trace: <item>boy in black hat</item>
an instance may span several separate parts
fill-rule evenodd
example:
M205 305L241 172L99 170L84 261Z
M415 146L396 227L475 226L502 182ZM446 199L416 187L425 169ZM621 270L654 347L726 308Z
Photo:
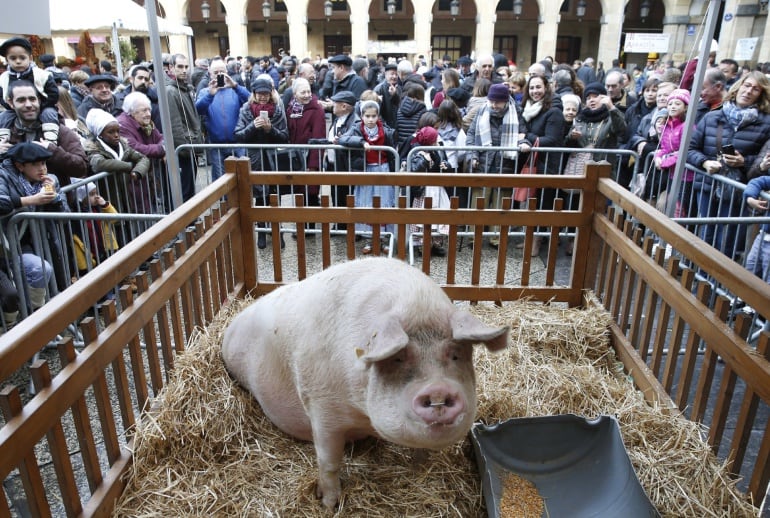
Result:
M7 100L9 93L9 88L15 81L26 80L33 84L37 93L41 100L41 110L40 117L44 138L55 145L58 143L58 132L59 128L57 104L59 96L59 89L51 72L33 66L32 59L32 47L29 41L22 37L18 36L6 40L0 47L0 55L4 57L8 64L8 70L0 75L0 103L7 109L0 114L0 141L8 138L13 127L16 116Z

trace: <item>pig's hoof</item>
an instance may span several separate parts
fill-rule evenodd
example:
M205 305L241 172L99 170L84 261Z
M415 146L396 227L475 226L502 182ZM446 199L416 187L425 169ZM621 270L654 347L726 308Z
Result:
M335 477L332 481L330 476L328 480L319 479L317 489L317 496L321 498L323 506L329 509L334 509L338 504L341 494L341 487L339 479Z

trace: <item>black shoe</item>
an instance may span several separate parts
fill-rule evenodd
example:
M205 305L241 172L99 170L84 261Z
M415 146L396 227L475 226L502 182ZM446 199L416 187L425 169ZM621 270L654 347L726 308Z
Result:
M280 248L283 249L285 248L285 243L283 233L281 233L279 234L280 238Z
M446 256L446 249L443 247L434 244L431 248L431 254L439 257L443 257Z
M259 249L265 249L266 247L266 240L265 233L258 233L257 245Z

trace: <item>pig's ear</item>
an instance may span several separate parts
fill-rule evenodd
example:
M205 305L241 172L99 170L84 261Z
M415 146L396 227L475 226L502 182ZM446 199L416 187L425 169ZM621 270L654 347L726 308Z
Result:
M492 327L488 326L469 313L462 311L455 311L450 320L453 339L457 341L461 341L473 343L484 343L487 348L492 351L503 350L508 344L508 337L509 327Z
M357 349L357 353L360 359L368 365L386 359L396 354L400 351L407 345L409 338L397 318L386 318L376 327L368 343L363 349Z

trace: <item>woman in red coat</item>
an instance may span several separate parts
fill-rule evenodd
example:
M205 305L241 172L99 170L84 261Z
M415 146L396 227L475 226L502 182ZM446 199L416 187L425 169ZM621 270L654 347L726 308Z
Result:
M303 78L296 78L292 84L293 96L286 109L286 115L289 134L289 144L307 144L310 139L326 139L326 124L323 107L319 103L316 95L312 94L309 82ZM307 206L320 206L319 185L310 185L305 188L305 198ZM306 167L308 171L319 171L321 150L311 150L306 155Z

